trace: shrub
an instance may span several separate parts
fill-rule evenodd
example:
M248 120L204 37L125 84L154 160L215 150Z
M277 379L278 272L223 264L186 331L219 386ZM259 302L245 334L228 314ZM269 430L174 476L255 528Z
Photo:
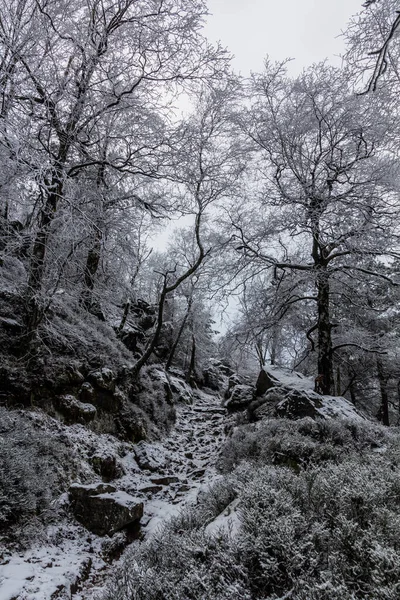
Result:
M338 420L314 421L310 417L296 421L292 421L285 419L273 419L256 424L239 427L226 442L222 450L218 465L221 472L230 472L242 461L251 461L263 464L279 464L292 467L296 470L311 464L318 464L330 460L336 462L341 460L352 452L359 452L369 449L379 448L390 442L392 435L390 431L369 422L340 421Z
M400 597L400 453L398 449L398 432L366 423L312 422L308 420L301 422L276 421L237 431L224 451L229 453L228 466L233 467L232 455L240 464L232 474L223 478L207 493L200 494L197 506L186 510L145 543L130 552L122 568L102 600L227 600L231 598L242 600L394 600ZM205 527L238 493L241 530L235 537L222 533L206 536ZM302 467L296 470L271 464L278 447L286 452L301 451Z
M13 524L22 524L29 519L40 515L50 508L51 501L65 489L68 476L68 470L74 468L74 461L72 452L59 437L44 431L35 420L35 414L23 413L23 411L9 411L4 408L0 409L0 529Z

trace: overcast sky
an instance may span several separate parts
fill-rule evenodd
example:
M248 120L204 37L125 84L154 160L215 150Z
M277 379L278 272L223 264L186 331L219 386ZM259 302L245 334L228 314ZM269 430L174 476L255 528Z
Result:
M341 62L334 58L344 50L343 40L340 36L341 31L345 29L349 18L361 9L363 0L208 0L208 6L211 14L208 19L206 34L210 41L220 40L235 56L234 69L247 76L252 71L262 71L264 57L268 54L272 59L277 60L290 57L296 59L291 66L292 74L297 74L306 66L327 58Z

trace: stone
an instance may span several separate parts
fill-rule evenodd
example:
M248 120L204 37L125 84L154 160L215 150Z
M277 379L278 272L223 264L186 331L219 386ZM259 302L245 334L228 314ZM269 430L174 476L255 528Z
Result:
M91 421L95 418L97 412L96 407L91 404L82 402L72 395L67 394L58 397L55 401L56 408L63 417L67 424L78 423L87 423Z
M154 494L159 492L163 489L162 485L151 485L149 486L145 486L141 488L140 487L137 491L141 493L146 493Z
M174 483L178 483L180 481L178 477L174 476L163 476L165 477L161 477L151 478L150 480L153 484L158 485L169 485Z
M242 384L238 384L232 389L231 394L227 401L225 402L225 406L229 412L239 411L247 408L251 403L254 397L254 388L251 386Z
M256 421L266 417L274 416L275 407L277 403L283 400L290 391L290 388L278 387L272 387L263 396L255 398L248 407L247 413L250 421Z
M79 393L79 399L83 402L94 403L96 394L94 389L92 385L88 382L84 382L80 388Z
M275 409L275 415L278 417L282 417L296 420L306 417L310 417L313 419L322 417L322 416L319 410L323 405L323 397L312 391L291 390L284 399L276 404Z
M103 368L89 374L88 378L91 383L96 387L100 389L112 392L116 391L115 390L115 380L116 378L114 373L111 369L107 368Z
M147 429L148 425L145 413L138 407L127 401L123 403L119 411L117 419L117 424L120 435L125 439L135 444L147 438Z
M95 454L90 458L90 462L92 465L95 472L102 477L103 481L108 482L118 478L123 475L123 469L117 461L116 456L109 454Z
M140 520L143 514L143 503L138 499L122 491L118 491L115 487L107 484L97 484L85 485L75 484L70 487L69 494L72 510L75 517L86 529L99 536L112 535L116 532Z
M71 363L66 366L66 370L70 385L78 385L83 383L85 379L83 375L79 369L78 365L73 363Z
M134 446L134 452L136 461L138 465L141 469L146 470L153 472L159 471L161 469L165 468L165 461L162 456L158 453L154 452L154 450L143 441Z
M215 366L211 365L204 369L202 373L203 380L204 386L212 390L217 391L221 388L222 383L218 369Z
M279 380L277 379L271 374L262 369L259 374L256 384L256 396L262 396L265 392L271 388L279 385Z

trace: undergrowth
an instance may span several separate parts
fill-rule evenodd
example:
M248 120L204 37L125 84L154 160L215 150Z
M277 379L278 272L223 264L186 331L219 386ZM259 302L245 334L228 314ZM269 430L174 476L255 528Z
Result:
M197 505L190 507L145 543L132 550L101 600L115 600L258 600L394 600L400 597L400 458L398 431L363 422L337 421L315 422L308 419L296 422L276 420L253 427L238 428L222 450L220 465L225 474L209 492L199 497ZM239 499L240 530L236 532L221 531L207 536L205 526L230 503L236 495Z

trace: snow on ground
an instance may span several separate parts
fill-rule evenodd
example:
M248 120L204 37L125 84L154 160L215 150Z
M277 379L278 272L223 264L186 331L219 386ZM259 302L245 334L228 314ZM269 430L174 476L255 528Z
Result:
M169 436L156 443L142 442L135 447L107 435L97 435L80 425L65 427L67 435L80 450L81 454L89 456L95 447L96 454L113 454L118 457L125 470L125 474L120 479L111 481L120 494L133 494L145 504L142 521L142 537L147 538L169 517L178 513L188 503L195 502L198 492L208 486L216 477L214 466L219 449L224 439L225 411L221 406L221 397L196 390L193 405L178 405L177 410L177 419L175 427ZM100 538L78 525L66 511L62 522L47 529L47 540L22 553L13 553L0 558L0 600L46 600L55 599L91 600L101 591L107 578L115 568L116 563L104 562L104 548L110 538ZM149 464L151 471L139 467L139 456L151 457ZM82 469L94 483L94 475L89 466L83 464ZM60 506L68 501L65 493L60 500Z
M49 600L53 598L70 598L71 586L81 578L85 576L85 571L90 568L98 570L104 567L105 563L99 555L100 545L100 540L90 540L85 530L81 527L69 524L55 529L49 528L49 535L54 534L54 543L38 545L25 552L4 557L0 566L0 600Z
M221 533L227 534L233 537L239 533L240 527L240 521L237 509L239 505L240 499L237 498L219 515L210 523L205 527L205 533L209 535L215 535L217 536Z

